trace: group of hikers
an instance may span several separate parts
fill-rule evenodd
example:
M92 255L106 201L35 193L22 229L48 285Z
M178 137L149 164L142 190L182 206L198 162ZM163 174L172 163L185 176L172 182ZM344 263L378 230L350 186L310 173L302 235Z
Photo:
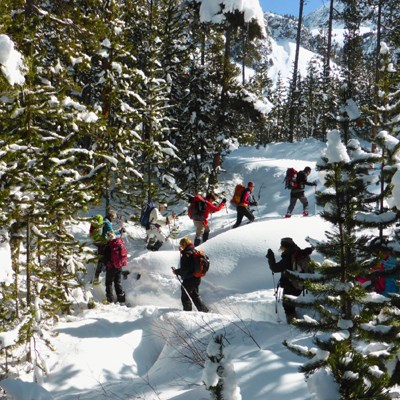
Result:
M208 240L210 233L209 217L214 213L221 211L226 205L228 199L224 198L216 204L217 197L213 192L209 192L204 198L199 195L191 196L187 215L192 219L195 230L194 244L187 236L180 241L181 262L180 267L173 272L182 279L182 290L181 299L184 310L192 310L192 301L200 311L209 310L201 301L199 294L200 277L193 277L192 273L194 260L192 256L196 247ZM121 286L122 267L127 264L127 254L122 235L125 231L121 224L119 229L114 230L113 223L117 217L117 213L113 209L108 209L104 218L98 214L92 222L90 236L97 247L98 261L92 282L96 284L99 280L100 273L105 270L106 299L110 303L114 302L113 285L118 302L123 303L125 299L125 294ZM146 228L146 237L147 249L154 251L158 250L168 237L163 233L162 228L170 225L176 219L176 215L173 211L170 216L166 214L168 205L164 201L157 204L148 203L147 207L142 213L140 223ZM255 218L250 206L258 206L253 194L255 187L254 182L249 181L246 187L238 184L230 204L236 207L237 217L232 229L240 226L244 217L248 218L248 223L254 222ZM305 185L315 185L315 183L308 183L307 178L311 171L311 167L307 167L297 174L297 185L291 189L290 202L286 217L291 215L298 198L303 206L303 214L307 215L308 201L304 194Z

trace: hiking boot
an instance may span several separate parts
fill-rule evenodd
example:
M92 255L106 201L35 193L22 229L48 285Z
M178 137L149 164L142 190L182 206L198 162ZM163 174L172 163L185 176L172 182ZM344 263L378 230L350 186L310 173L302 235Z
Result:
M286 218L290 218L291 216L290 212L289 214L288 212L287 215L286 213L284 217Z
M304 210L303 212L303 216L308 216L309 214L307 210Z

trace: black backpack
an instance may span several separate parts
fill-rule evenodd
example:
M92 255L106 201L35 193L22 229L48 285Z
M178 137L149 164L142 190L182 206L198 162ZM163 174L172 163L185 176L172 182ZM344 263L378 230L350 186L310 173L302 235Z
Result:
M141 213L140 220L139 220L141 225L147 229L151 228L150 227L150 214L151 212L155 207L154 203L150 202L148 202L143 208Z
M313 247L307 247L307 248L295 250L292 255L292 267L291 271L295 272L306 273L313 273L314 271L311 261L310 255L314 249ZM302 283L289 273L288 278L293 287L299 290L303 290L304 288Z

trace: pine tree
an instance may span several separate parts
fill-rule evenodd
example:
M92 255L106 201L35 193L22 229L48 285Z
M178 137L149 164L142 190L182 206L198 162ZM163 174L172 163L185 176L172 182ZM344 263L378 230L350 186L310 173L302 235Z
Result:
M371 262L367 245L369 238L359 227L360 223L357 218L357 214L365 210L364 197L368 197L364 177L366 165L378 156L358 151L353 154L349 152L341 141L340 131L330 131L327 146L317 170L324 172L326 191L318 193L317 203L324 208L321 217L332 223L333 228L326 236L326 241L317 244L317 250L324 255L326 260L317 267L317 275L305 285L312 294L312 301L298 297L294 304L307 304L314 312L315 317L305 316L294 324L303 330L315 333L314 343L321 351L316 353L310 349L301 349L288 342L284 342L290 349L312 359L300 368L308 376L321 369L332 375L338 386L340 399L390 399L387 389L390 375L385 362L396 354L395 336L398 332L398 327L393 324L393 319L379 313L386 306L390 307L389 299L382 296L378 298L369 296L364 288L355 283L358 276L365 273ZM377 354L367 346L373 342L385 348L385 354Z

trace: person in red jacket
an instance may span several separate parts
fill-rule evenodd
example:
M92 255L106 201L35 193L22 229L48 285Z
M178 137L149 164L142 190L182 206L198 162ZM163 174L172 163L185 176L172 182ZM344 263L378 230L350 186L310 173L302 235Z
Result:
M201 244L201 240L205 242L209 239L210 229L208 219L211 213L217 212L224 208L226 203L226 199L224 198L221 203L217 206L212 203L217 199L214 193L208 193L204 200L206 204L205 206L205 210L201 217L197 217L193 218L193 222L196 229L194 245L196 247Z
M246 216L249 221L249 223L254 222L255 218L253 214L249 208L249 206L257 206L257 202L256 202L252 193L255 187L255 185L251 180L248 184L246 189L244 189L241 198L240 203L237 207L237 219L235 223L232 228L237 228L241 223L244 216Z

